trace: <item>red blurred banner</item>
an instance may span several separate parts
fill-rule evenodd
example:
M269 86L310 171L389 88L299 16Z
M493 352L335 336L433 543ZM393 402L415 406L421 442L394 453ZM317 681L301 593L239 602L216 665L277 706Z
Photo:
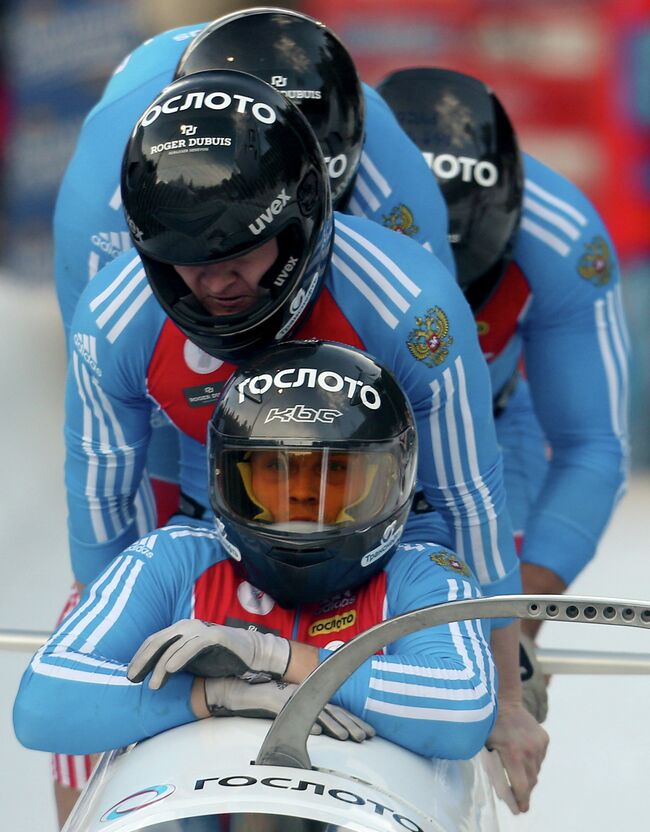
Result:
M466 0L403 0L398 4L373 0L309 0L304 9L330 26L350 49L363 79L372 85L393 69L422 65L440 65L475 75L493 87L507 108L525 150L560 171L586 191L604 217L623 257L649 253L650 219L650 10L647 0L550 0L546 2Z

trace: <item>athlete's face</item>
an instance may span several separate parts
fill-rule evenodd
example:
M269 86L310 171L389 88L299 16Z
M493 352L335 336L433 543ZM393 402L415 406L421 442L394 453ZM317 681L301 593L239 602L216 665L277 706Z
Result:
M259 504L268 510L272 517L272 522L305 521L330 525L335 523L341 512L360 500L366 487L366 463L362 455L350 453L296 452L254 451L250 457L252 491Z
M212 316L230 315L243 312L254 305L259 295L259 286L261 279L274 263L278 255L277 239L273 238L255 250L239 257L217 263L193 266L175 265L175 269L195 297Z

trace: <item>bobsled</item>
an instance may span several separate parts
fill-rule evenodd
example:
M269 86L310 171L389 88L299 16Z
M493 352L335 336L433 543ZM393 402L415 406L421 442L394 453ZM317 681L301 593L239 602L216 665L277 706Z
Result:
M650 606L642 603L566 596L506 596L453 602L416 610L378 624L339 648L305 680L275 720L232 718L208 719L175 728L129 747L104 753L62 832L341 832L491 832L498 829L494 789L503 794L503 770L494 765L495 754L484 749L471 760L427 759L377 736L358 744L310 734L310 729L323 706L353 670L380 648L416 630L465 619L518 617L650 628Z
M454 830L496 830L495 805L490 782L481 755L469 761L427 760L378 737L359 744L314 735L307 740L312 765L308 771L285 765L260 765L256 759L268 729L267 720L225 718L198 722L175 728L125 750L106 753L65 827L65 832L134 832L141 829L156 832L322 832L450 832Z

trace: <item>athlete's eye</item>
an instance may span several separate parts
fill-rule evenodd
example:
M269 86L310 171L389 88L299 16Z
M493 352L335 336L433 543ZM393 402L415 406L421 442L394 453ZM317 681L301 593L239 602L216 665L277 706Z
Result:
M265 472L275 473L287 471L287 461L284 457L272 454L262 456L261 467Z
M346 472L348 468L347 460L331 460L329 463L329 468L330 472L335 473Z

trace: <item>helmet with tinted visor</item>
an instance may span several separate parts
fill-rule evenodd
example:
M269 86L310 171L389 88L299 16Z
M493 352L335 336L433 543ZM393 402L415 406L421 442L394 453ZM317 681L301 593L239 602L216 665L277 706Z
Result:
M359 350L327 342L292 342L279 346L235 373L222 393L210 425L209 444L211 501L225 550L239 563L248 581L285 606L322 599L364 582L383 568L396 549L410 506L416 471L416 436L411 409L399 385L388 371Z

